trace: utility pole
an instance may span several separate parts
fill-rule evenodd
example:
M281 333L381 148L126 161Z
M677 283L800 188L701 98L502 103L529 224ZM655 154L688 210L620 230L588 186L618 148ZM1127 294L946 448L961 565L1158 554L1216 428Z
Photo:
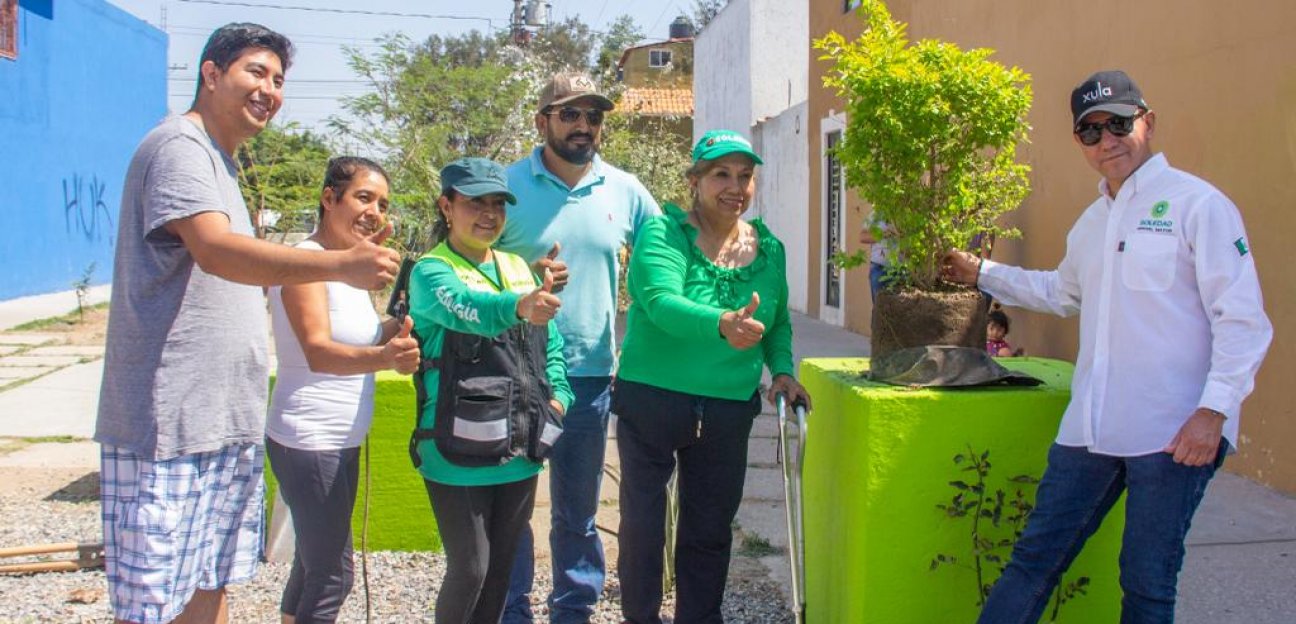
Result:
M536 32L548 28L549 14L552 4L547 0L514 0L514 8L510 20L510 28L512 40L519 45L524 45L530 42Z

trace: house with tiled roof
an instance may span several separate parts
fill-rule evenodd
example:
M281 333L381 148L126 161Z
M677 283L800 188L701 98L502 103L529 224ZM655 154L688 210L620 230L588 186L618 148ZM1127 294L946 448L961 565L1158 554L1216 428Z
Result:
M623 87L618 110L646 117L670 119L669 127L688 141L692 136L693 98L693 53L694 31L692 25L686 17L681 16L671 24L669 39L638 45L625 50L617 63L617 76Z

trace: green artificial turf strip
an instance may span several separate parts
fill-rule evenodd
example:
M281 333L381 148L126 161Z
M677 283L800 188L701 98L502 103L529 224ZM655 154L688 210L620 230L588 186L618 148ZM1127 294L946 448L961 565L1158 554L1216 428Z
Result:
M368 439L370 458L372 493L370 501L368 544L369 550L422 551L440 551L442 546L422 479L412 465L408 451L408 441L414 425L415 394L411 377L379 372L376 385L374 418ZM356 550L360 548L365 490L364 458L362 449L360 484L353 520ZM277 483L266 461L267 501L272 501Z

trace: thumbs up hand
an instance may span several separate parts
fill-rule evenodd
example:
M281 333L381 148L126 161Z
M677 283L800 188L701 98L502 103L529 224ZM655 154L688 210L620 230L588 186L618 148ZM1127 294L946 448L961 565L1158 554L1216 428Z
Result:
M553 272L546 268L543 272L542 284L535 289L518 300L516 310L518 318L536 325L544 325L556 315L561 305L560 299L554 293L556 280Z
M400 257L396 250L381 246L394 230L392 224L388 221L383 228L365 237L349 249L343 252L344 256L339 272L339 280L354 287L369 290L379 290L392 282L399 271Z
M759 344L765 330L764 324L752 318L760 305L760 299L757 293L753 291L749 303L740 310L724 312L720 318L719 331L732 348L739 350L744 350Z
M569 274L566 262L558 259L561 248L560 242L555 242L545 256L532 264L532 270L538 275L543 275L546 269L553 273L554 284L551 292L561 292L568 282Z
M417 369L421 355L418 343L411 335L413 327L412 317L406 316L398 333L389 340L383 347L383 358L388 368L393 369L402 374L413 374Z
M749 303L743 308L738 311L739 316L744 319L751 319L754 314L759 307L760 303L759 293L753 291Z

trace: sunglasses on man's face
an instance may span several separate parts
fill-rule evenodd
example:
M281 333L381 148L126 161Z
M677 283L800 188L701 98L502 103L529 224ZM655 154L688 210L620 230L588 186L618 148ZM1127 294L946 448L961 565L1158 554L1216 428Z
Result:
M1101 122L1082 122L1074 127L1074 132L1083 146L1093 146L1099 143L1102 137L1102 132L1105 128L1114 137L1125 137L1133 131L1135 121L1144 115L1142 111L1133 116L1120 116L1114 115Z
M554 110L550 110L545 114L552 115L556 114L562 123L572 124L577 122L583 114L589 126L600 126L604 119L604 111L600 109L583 109L575 107L567 106Z

